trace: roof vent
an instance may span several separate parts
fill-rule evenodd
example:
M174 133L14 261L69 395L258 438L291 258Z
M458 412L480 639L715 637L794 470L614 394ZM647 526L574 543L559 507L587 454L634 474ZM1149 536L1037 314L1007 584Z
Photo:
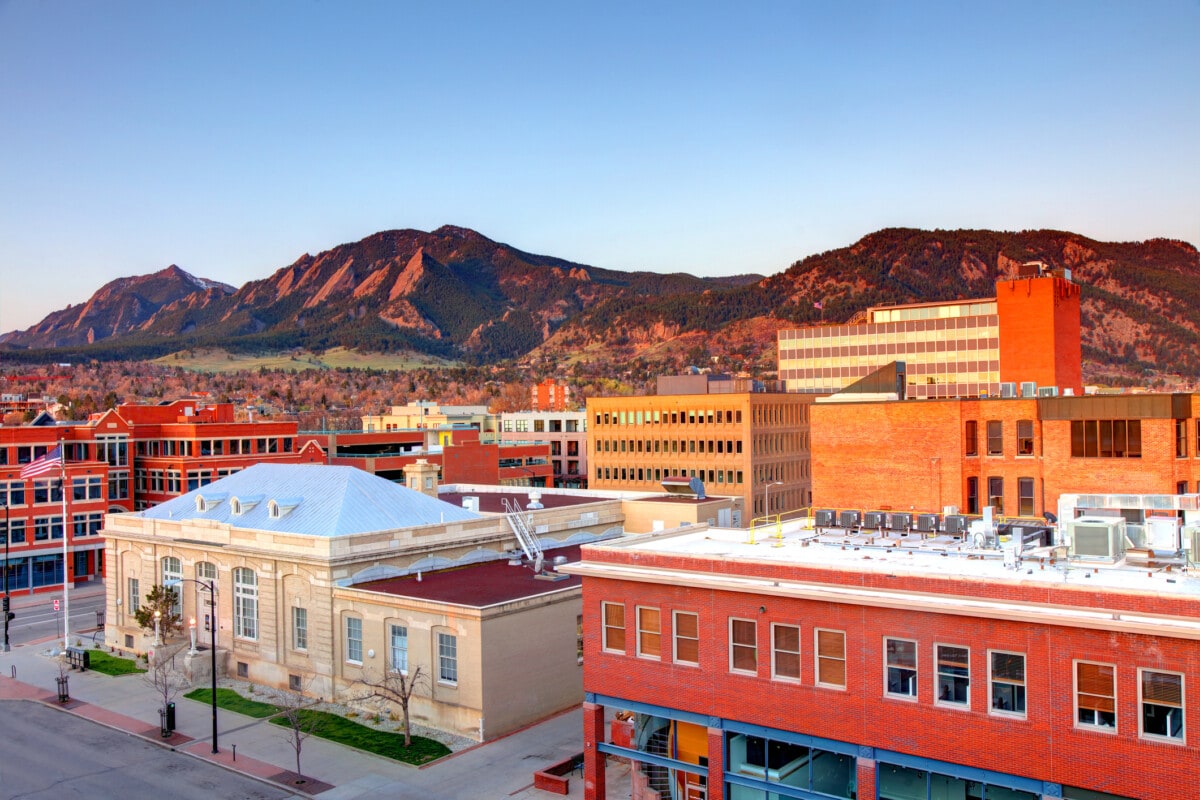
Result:
M541 493L536 491L532 491L528 493L528 502L526 506L527 509L539 509L544 507L540 501Z

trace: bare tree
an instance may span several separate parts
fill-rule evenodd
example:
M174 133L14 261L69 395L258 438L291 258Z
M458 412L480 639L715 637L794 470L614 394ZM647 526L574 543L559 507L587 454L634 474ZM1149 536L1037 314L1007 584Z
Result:
M164 713L169 705L190 683L182 671L177 666L175 660L176 655L185 649L186 645L166 645L157 647L147 661L148 670L141 676L144 683L153 688L162 701L161 707Z
M355 699L362 700L374 698L398 705L401 710L405 748L411 745L410 715L409 708L410 699L418 687L428 683L421 666L417 666L410 673L394 669L388 669L381 675L370 669L364 669L362 676L354 685L363 687L364 692Z
M321 717L313 712L310 707L320 702L320 698L312 699L305 696L310 689L316 676L308 675L302 679L300 690L294 693L290 692L280 695L275 702L280 711L278 718L282 720L286 729L287 740L294 750L296 759L296 773L299 778L303 778L301 767L301 754L304 741L315 733L320 724Z

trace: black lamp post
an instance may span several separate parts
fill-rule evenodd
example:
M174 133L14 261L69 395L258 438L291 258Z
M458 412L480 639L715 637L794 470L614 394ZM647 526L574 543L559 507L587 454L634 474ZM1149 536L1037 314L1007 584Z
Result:
M212 754L218 754L218 726L217 685L216 635L217 621L217 609L215 599L215 593L216 585L215 580L204 581L196 579L179 578L170 583L195 582L209 593L211 612L209 616L211 672L211 685L212 733Z
M9 507L6 500L4 507L5 520L4 537L5 550L4 571L4 593L3 604L4 630L3 652L10 652L9 628L10 616L9 571L9 538L10 534L9 523Z

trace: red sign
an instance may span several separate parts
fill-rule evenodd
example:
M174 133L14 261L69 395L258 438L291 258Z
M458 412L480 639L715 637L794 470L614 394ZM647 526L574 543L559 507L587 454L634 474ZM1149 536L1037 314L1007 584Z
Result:
M59 610L60 601L56 598L53 602L53 608L55 612L58 612Z

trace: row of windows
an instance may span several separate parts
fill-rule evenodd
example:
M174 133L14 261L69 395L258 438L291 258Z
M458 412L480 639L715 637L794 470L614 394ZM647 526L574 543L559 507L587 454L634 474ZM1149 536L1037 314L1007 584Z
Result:
M1031 477L1018 477L1017 482L1017 493L1016 516L1036 516L1035 479ZM986 505L993 506L999 514L1005 514L1004 477L991 476L986 478ZM981 514L980 478L972 476L966 479L966 514Z
M595 452L632 453L694 453L741 454L743 450L743 440L715 440L655 439L651 440L615 439L606 439L596 438L595 443Z
M628 642L625 604L601 602L602 650L690 666L700 667L700 631L698 611L671 611L671 641L664 644L662 609L636 605L632 622L633 642ZM769 624L768 653L760 656L758 621L729 616L726 669L733 674L760 675L760 658L769 658L769 673L772 680L796 683L802 682L802 626L775 622ZM1183 674L1138 668L1140 737L1184 743ZM1073 667L1075 722L1078 727L1117 732L1116 701L1116 666L1076 660ZM988 710L992 714L1022 718L1027 716L1026 654L988 649L986 658ZM935 705L970 710L973 673L970 648L963 644L933 644L932 679ZM883 640L883 690L886 697L917 701L921 676L918 641L885 636ZM847 643L844 631L813 628L811 640L814 685L838 689L847 688Z
M241 471L242 467L228 467L216 469L187 470L185 483L182 473L178 470L158 470L136 469L133 474L137 493L151 492L156 493L181 494L185 491L193 491L220 479Z
M94 444L75 442L63 443L63 457L66 462L97 461L105 462L114 467L128 466L128 442L123 438L99 437ZM25 465L43 456L56 445L51 444L8 447L0 447L0 465Z
M205 439L196 440L186 439L170 439L137 441L136 446L136 454L140 457L160 457L267 454L293 451L294 441L291 437L267 438Z
M534 432L573 433L586 431L586 419L582 418L578 419L516 419L504 418L501 422L501 432Z
M616 480L625 481L660 482L664 477L675 476L698 477L712 485L739 485L743 483L743 471L739 470L686 469L664 470L660 468L635 468L595 467L595 480Z
M740 424L742 420L742 410L713 409L709 408L667 412L658 410L598 412L594 413L594 422L596 426L608 425L685 424L695 425L700 424Z
M437 632L435 637L436 655L436 675L438 682L456 684L458 679L457 636L444 632ZM388 659L387 669L407 675L409 668L408 630L406 625L389 623L387 627ZM347 616L344 621L345 660L358 667L363 664L363 622L361 618ZM293 607L293 647L298 650L307 650L307 609Z

